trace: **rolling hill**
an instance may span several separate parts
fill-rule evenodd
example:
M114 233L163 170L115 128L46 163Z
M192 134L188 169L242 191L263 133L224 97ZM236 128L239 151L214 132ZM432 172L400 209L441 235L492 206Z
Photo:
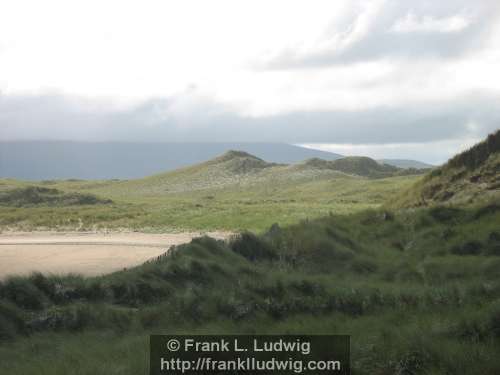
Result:
M377 160L379 163L391 165L400 168L413 168L417 169L434 168L435 166L430 164L415 160L405 159L381 159Z
M331 179L339 176L346 177L344 173L330 169L302 168L296 168L292 165L268 162L246 152L230 150L220 156L205 162L173 171L159 174L140 179L125 181L113 185L114 194L122 194L147 196L171 193L182 193L213 189L245 188L274 185L288 185L301 180L308 182L312 179Z
M243 151L230 150L220 156L205 162L170 172L163 173L140 179L120 182L112 185L113 194L147 196L172 193L182 193L213 189L259 189L266 186L276 188L322 180L372 178L383 178L420 173L419 170L405 170L385 164L381 164L367 157L345 157L334 160L326 160L318 158L312 158L296 164L281 164L269 162Z
M499 130L471 148L455 156L444 165L433 170L409 189L403 192L392 204L396 207L413 207L447 203L474 203L498 198L500 194L500 130Z
M115 204L50 207L45 205L3 208L0 217L0 227L15 228L27 230L35 228L63 228L70 229L81 223L83 228L133 228L137 230L215 230L219 229L234 230L246 229L261 230L276 222L281 225L295 223L301 220L325 215L330 212L345 213L379 207L386 199L415 181L416 176L398 175L403 171L393 167L383 166L371 159L347 158L338 163L318 158L295 164L281 164L267 161L243 151L228 151L222 155L202 163L139 179L127 180L46 180L38 182L39 187L53 189L70 194L91 194L103 200L112 200ZM0 181L0 192L12 195L16 189L32 187L33 182L5 179Z

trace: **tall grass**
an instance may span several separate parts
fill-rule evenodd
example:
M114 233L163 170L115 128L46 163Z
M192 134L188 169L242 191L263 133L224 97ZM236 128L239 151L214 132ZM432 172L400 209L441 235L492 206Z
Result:
M106 365L106 355L121 362L121 374L145 373L146 366L144 337L150 333L346 333L352 335L354 369L357 374L387 373L424 374L432 373L495 374L500 370L500 362L494 354L500 350L500 278L498 271L500 259L495 251L499 237L500 212L481 207L455 210L438 208L396 213L375 210L346 216L333 215L283 228L275 226L261 237L246 232L225 243L204 236L172 249L168 255L135 268L101 277L85 278L72 275L60 277L37 274L7 279L0 286L0 371L13 374L40 373L63 373L77 353L92 356L86 363L76 361L81 373L114 373ZM457 245L467 249L477 241L482 251L456 251ZM126 348L140 344L139 352L130 353ZM31 349L36 342L38 354L33 358ZM50 370L55 357L59 361L55 370ZM48 343L59 342L56 350Z

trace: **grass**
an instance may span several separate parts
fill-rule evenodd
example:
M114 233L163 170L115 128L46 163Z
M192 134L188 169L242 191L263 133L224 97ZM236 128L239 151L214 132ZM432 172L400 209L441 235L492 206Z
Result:
M5 206L17 207L46 206L73 206L86 205L109 204L113 202L107 198L107 200L101 199L91 194L85 194L73 192L71 193L65 193L56 189L37 186L30 186L22 188L17 188L0 192L0 205Z
M463 208L439 207L402 212L370 210L348 215L332 215L282 228L277 226L261 235L246 233L226 243L203 237L178 247L168 255L133 269L95 278L35 275L8 279L0 285L0 331L4 338L0 346L0 373L19 374L61 374L70 372L84 374L147 374L147 336L151 333L345 333L352 335L353 374L395 373L404 374L497 374L500 366L497 353L500 349L500 258L494 250L500 243L500 211L491 206ZM455 251L456 247L467 247L474 242L480 251Z
M404 190L392 199L388 206L394 208L429 206L437 204L466 204L498 200L500 195L500 129L493 134L489 135L487 139L475 145L469 149L455 156L444 165L433 170L409 189Z
M215 187L184 192L161 192L158 187L153 193L146 190L156 186L163 186L161 182L145 180L127 182L109 181L52 181L49 187L69 194L91 194L114 202L105 204L58 206L42 205L26 205L22 207L0 206L0 229L5 230L9 228L28 230L39 229L84 230L125 228L146 231L185 230L246 230L261 231L278 222L282 226L327 215L331 212L336 214L355 212L378 207L397 192L410 186L419 176L406 176L372 180L330 172L326 175L317 175L315 180L308 176L294 180L277 181L268 177L262 179L259 185L233 184L221 188ZM19 190L31 185L25 182L10 180L0 180L2 191Z

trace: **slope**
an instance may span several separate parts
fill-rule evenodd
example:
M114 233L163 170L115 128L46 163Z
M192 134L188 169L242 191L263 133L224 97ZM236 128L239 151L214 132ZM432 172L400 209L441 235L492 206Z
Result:
M393 204L394 207L411 207L447 203L458 203L465 204L498 199L500 194L500 129L468 150L458 154L441 167L433 170L409 189L400 194Z

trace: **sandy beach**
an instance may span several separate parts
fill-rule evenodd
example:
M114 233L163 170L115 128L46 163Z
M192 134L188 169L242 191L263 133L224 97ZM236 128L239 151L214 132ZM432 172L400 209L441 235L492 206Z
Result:
M132 232L108 233L70 232L12 232L0 234L0 280L9 275L24 275L37 271L48 274L59 274L76 273L89 276L104 274L138 265L167 251L171 246L188 242L193 238L201 235L201 233L185 233L155 234ZM227 238L229 233L220 232L206 233L215 238Z

